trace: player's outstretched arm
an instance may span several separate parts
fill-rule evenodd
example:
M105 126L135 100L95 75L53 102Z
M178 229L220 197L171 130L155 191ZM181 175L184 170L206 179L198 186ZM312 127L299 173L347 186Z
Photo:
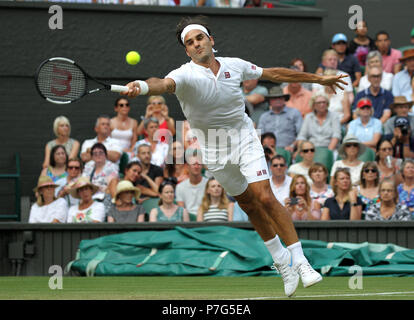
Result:
M317 83L322 85L329 86L335 93L337 88L342 90L345 88L342 85L346 86L348 83L341 79L348 76L346 75L323 76L311 73L296 71L291 69L285 68L264 68L261 80L267 80L278 83L287 82L298 82Z
M166 78L162 79L158 78L150 78L145 81L135 81L131 82L126 85L130 88L128 92L123 92L120 94L125 95L131 98L133 98L139 95L160 95L166 93L175 93L175 82L170 78Z

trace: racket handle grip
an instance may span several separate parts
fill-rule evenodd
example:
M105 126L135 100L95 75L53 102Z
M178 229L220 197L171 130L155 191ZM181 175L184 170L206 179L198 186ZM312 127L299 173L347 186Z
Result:
M129 91L129 87L125 86L117 85L111 85L111 89L109 89L113 92L127 92Z

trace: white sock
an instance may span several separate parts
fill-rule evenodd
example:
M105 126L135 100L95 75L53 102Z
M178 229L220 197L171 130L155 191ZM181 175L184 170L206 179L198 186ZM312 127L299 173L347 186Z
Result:
M305 256L304 255L300 241L295 243L287 247L290 251L292 255L293 263L293 265L295 265L307 262L307 260Z
M279 237L276 235L277 236L273 239L264 242L272 257L274 261L275 262L280 264L281 263L288 262L289 255L288 254L288 250L284 247L280 241Z

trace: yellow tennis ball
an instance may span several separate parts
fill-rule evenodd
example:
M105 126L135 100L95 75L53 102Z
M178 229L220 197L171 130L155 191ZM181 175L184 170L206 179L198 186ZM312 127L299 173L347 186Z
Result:
M139 63L141 58L139 53L136 51L131 51L127 53L126 58L127 63L131 65L135 65L135 64Z

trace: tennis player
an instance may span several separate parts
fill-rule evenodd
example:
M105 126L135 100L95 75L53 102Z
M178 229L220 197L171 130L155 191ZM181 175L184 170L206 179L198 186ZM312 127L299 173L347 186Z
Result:
M305 257L290 215L274 196L270 187L268 169L263 149L252 122L245 112L245 107L240 83L245 80L253 79L268 80L274 82L312 82L331 87L334 91L338 88L342 90L346 82L341 79L345 76L323 76L282 68L262 68L239 58L215 57L214 40L205 19L201 16L193 18L183 18L177 26L176 32L179 43L184 46L186 54L190 57L191 61L172 71L164 79L150 78L145 81L138 80L127 84L129 91L121 93L132 98L141 95L160 95L166 93L175 94L190 125L200 144L203 162L228 193L236 199L242 209L247 213L252 224L264 242L273 258L275 266L281 275L284 282L285 295L289 296L293 295L301 278L304 287L308 287L322 280L322 276L312 268ZM241 134L229 142L217 142L209 137L209 132L231 132L232 139L236 132ZM282 245L279 237L285 242L286 248Z

